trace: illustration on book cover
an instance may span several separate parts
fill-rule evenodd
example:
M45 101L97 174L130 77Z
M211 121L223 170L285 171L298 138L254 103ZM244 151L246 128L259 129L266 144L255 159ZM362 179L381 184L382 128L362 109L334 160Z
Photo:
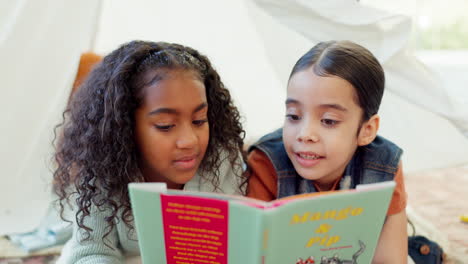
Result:
M360 255L365 251L365 245L362 241L358 240L360 247L357 252L353 253L352 260L346 260L340 259L339 255L335 254L331 257L322 256L320 259L320 263L321 264L358 264L357 260ZM307 259L303 260L302 258L298 258L295 264L320 264L317 262L316 262L314 257L310 255Z

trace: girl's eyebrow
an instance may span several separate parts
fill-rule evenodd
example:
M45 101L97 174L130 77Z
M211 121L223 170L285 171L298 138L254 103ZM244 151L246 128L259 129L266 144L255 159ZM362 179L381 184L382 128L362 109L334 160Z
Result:
M318 106L321 108L332 108L343 112L347 112L349 110L341 105L337 104L322 104Z
M300 104L300 102L298 100L290 98L287 98L285 102L286 105L291 104Z
M159 108L157 109L152 111L147 114L150 115L155 115L163 113L170 114L174 114L174 115L179 113L180 112L176 110L171 108Z
M181 113L177 110L172 108L159 108L157 109L152 111L147 114L150 115L155 115L163 113L167 114L171 114L176 115ZM207 107L209 105L205 102L203 103L202 103L195 108L193 112L194 113L198 112Z
M193 113L194 113L198 112L207 107L208 107L208 104L205 102L201 104L194 109Z

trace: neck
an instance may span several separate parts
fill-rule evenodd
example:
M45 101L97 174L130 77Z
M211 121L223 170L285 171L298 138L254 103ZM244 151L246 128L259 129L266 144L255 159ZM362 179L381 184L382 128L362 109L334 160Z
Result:
M332 191L337 189L338 184L340 181L342 177L341 177L329 182L323 182L313 181L314 186L318 192L325 191Z
M162 182L166 183L168 189L176 189L181 190L184 188L184 184L181 184L175 183L165 179L161 179L160 177L152 175L154 176L146 176L146 175L144 176L145 182Z
M142 171L141 172L146 183L147 182L162 182L166 183L168 189L178 189L180 190L184 188L184 184L181 184L175 183L157 174L150 170L144 168L140 170Z

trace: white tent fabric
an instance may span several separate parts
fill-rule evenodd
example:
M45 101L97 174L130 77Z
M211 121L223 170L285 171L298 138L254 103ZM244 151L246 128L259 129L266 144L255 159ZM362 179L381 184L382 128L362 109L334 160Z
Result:
M322 41L337 39L346 39L354 41L363 45L373 52L384 66L387 79L387 90L411 103L421 107L431 112L439 114L450 120L464 133L468 136L468 109L459 109L453 105L439 78L415 58L408 47L412 26L410 18L405 16L392 14L376 9L364 6L355 1L344 0L326 1L291 0L280 1L274 0L256 0L259 6L276 20L287 27L287 29L305 38L307 47ZM272 64L278 67L279 76L287 78L285 66L289 66L287 62L293 63L297 58L287 53L274 54L277 50L275 45L269 45L265 47L270 51L270 58L277 59ZM288 47L289 38L279 38L277 33L269 39L283 47ZM261 32L268 32L266 26Z
M411 56L406 46L409 35L410 22L407 18L363 7L351 0L307 1L297 0L191 1L137 0L69 1L50 0L46 1L23 0L0 2L0 68L3 91L1 99L2 135L0 202L0 233L25 231L37 224L51 198L50 187L51 172L46 162L52 155L51 143L53 127L59 121L81 53L90 49L104 55L124 42L136 39L176 42L191 46L208 55L231 92L244 117L248 142L282 125L286 83L292 65L307 50L319 41L333 39L351 39L369 48L381 60L387 73L388 85L381 110L382 120L381 134L401 145L405 151L404 162L406 171L411 171L450 166L468 162L468 140L458 131L466 128L467 121L452 113L446 92L432 78L433 74Z
M94 0L74 1L50 0L45 1L22 0L18 1L0 1L0 76L2 94L0 98L1 128L0 147L1 180L0 189L0 234L32 229L44 214L51 199L50 193L52 146L53 128L59 122L77 70L80 53L90 48L96 25L99 2Z

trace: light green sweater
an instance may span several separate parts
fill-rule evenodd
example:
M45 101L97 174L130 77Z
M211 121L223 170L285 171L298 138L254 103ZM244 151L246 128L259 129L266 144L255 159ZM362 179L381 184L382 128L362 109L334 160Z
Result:
M129 233L129 230L123 221L118 221L111 233L107 236L106 243L116 249L108 248L101 239L106 231L107 224L104 219L110 213L105 211L101 212L95 210L89 217L85 218L85 225L93 229L90 239L80 243L83 233L78 227L76 223L73 224L74 228L72 238L67 242L57 263L58 264L66 264L70 263L79 264L119 264L125 262L125 258L138 255L140 254L137 238L136 231ZM220 168L220 188L215 192L221 192L229 194L239 194L238 185L239 187L239 177L237 177L229 163L226 159ZM216 191L209 181L202 179L197 173L194 178L184 186L184 190L192 190L210 192Z

